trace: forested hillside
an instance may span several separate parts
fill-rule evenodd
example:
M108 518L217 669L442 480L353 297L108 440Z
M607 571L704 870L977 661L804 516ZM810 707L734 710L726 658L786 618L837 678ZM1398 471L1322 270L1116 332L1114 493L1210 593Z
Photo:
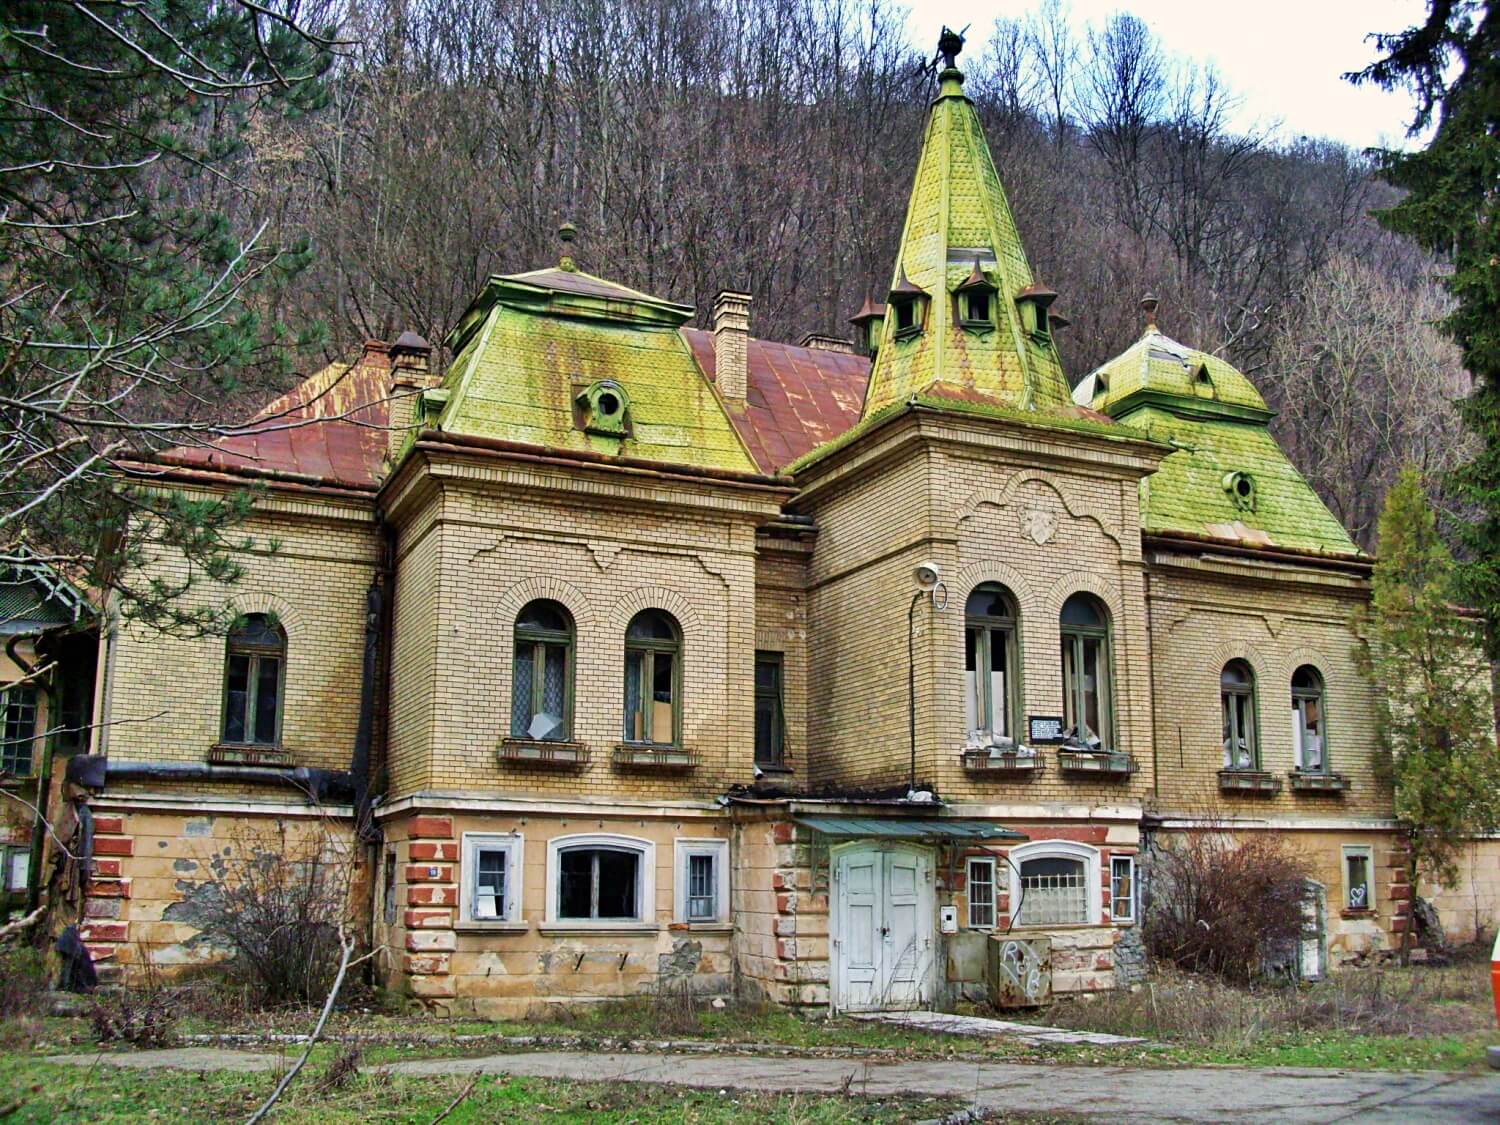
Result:
M848 334L847 316L888 286L925 108L933 91L932 44L912 42L901 7L876 0L324 0L285 8L302 28L335 27L316 79L292 111L257 87L199 86L166 123L210 156L150 162L129 174L141 191L225 217L225 238L268 223L262 245L291 248L244 296L266 341L302 371L408 328L438 342L488 274L534 268L556 260L558 223L575 222L581 267L705 310L721 287L753 293L752 332L795 342L808 332ZM1279 411L1278 434L1338 516L1368 548L1381 494L1403 460L1433 469L1453 460L1458 439L1449 400L1468 388L1455 351L1430 324L1444 309L1431 260L1378 227L1368 212L1395 199L1362 155L1329 140L1240 133L1230 127L1235 93L1194 59L1170 56L1144 25L1126 14L1087 30L1055 2L1027 20L971 29L961 62L1034 266L1072 322L1061 348L1074 381L1140 332L1139 296L1158 294L1164 331L1243 366ZM199 395L184 416L253 406L293 378L286 366L236 344L237 377L226 396ZM33 202L55 200L20 154L1 174ZM19 53L23 68L47 57Z

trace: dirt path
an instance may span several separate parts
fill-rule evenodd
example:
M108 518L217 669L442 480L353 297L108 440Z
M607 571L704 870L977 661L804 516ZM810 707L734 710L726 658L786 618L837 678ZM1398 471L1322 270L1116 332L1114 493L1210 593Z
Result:
M1073 1067L942 1061L862 1062L858 1060L714 1055L616 1054L562 1051L541 1051L472 1058L413 1059L388 1065L393 1073L416 1076L480 1073L600 1081L625 1081L777 1091L847 1092L874 1096L904 1093L956 1096L979 1106L1020 1111L1073 1113L1106 1121L1323 1123L1349 1121L1410 1124L1421 1122L1500 1122L1500 1074L1359 1072L1307 1069ZM283 1065L280 1056L212 1047L104 1055L106 1064L144 1068L270 1070ZM91 1066L98 1055L53 1056L53 1062Z

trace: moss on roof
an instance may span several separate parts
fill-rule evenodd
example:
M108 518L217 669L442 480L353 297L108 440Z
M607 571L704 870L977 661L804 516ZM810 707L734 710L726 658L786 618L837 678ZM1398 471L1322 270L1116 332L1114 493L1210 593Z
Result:
M886 315L864 407L866 417L935 385L955 387L1016 409L1041 410L1068 404L1068 385L1051 339L1028 332L1015 297L1035 281L973 104L962 92L963 74L951 68L942 72L939 93L931 107L892 278L892 290L908 281L928 295L922 331L898 340L893 316ZM992 324L982 329L956 323L953 294L976 270L993 289Z
M444 431L546 447L748 473L759 471L709 381L700 370L678 330L694 311L575 271L546 270L508 277L494 277L448 339L458 353L443 384L450 394L435 424ZM577 397L601 379L618 383L627 400L628 433L622 437L586 432L581 425Z
M1120 355L1091 372L1073 393L1074 402L1117 416L1127 412L1131 404L1139 399L1164 396L1196 404L1204 412L1268 421L1270 415L1263 397L1245 375L1221 358L1180 344L1152 328Z

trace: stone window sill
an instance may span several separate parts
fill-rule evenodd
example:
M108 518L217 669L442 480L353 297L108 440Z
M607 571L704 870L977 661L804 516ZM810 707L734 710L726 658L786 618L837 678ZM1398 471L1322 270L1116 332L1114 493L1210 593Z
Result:
M453 926L454 931L460 933L491 933L522 934L530 931L531 927L530 922L466 921L460 921Z
M560 936L598 936L643 935L659 932L662 927L656 923L602 923L594 924L575 922L556 922L540 924L537 928L539 933Z
M1379 915L1377 910L1368 908L1364 909L1357 909L1348 908L1340 910L1340 917L1347 919L1356 919L1375 918Z
M695 922L691 923L675 922L668 926L669 930L675 933L713 934L728 934L733 932L734 926L729 922L722 921L718 922Z
M613 764L619 769L634 769L691 770L698 764L696 751L677 746L646 743L626 743L617 744L613 754Z
M501 743L497 754L501 764L510 764L574 768L586 765L590 757L587 745L581 742L506 738Z

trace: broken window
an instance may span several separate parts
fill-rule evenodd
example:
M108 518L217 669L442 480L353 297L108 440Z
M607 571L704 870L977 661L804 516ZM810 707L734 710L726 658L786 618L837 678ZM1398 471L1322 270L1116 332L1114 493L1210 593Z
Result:
M1221 673L1221 703L1224 761L1224 768L1234 770L1254 770L1258 768L1258 746L1255 726L1254 673L1245 661L1237 659L1226 664Z
M1342 848L1345 883L1345 907L1350 910L1373 910L1375 906L1373 890L1373 848L1368 845L1347 845Z
M398 916L397 905L397 873L398 863L397 852L393 847L385 851L382 880L383 922L387 925L395 925Z
M1296 769L1307 772L1327 772L1328 766L1325 743L1324 690L1322 677L1314 667L1304 664L1295 671L1291 684L1294 762Z
M1064 694L1064 718L1069 742L1076 747L1107 751L1111 746L1111 695L1108 615L1098 599L1087 593L1073 594L1064 604L1060 616Z
M285 634L279 625L262 613L240 617L228 638L222 738L223 743L249 745L280 745L281 706L286 648Z
M534 600L523 608L516 621L512 689L511 738L566 742L571 730L571 679L574 633L573 621L567 610L556 601Z
M971 929L993 929L996 924L996 910L995 859L988 857L969 859L967 876L968 924Z
M1089 922L1088 887L1087 871L1083 859L1055 855L1022 860L1019 869L1020 904L1017 913L1017 923L1023 926L1081 924Z
M967 600L965 612L966 632L965 667L965 719L969 746L1014 745L1019 711L1019 663L1017 649L1017 618L1014 600L1005 588L995 583L986 583L976 588Z
M463 837L463 901L461 920L468 922L513 922L519 920L519 860L521 837L513 834L484 834L466 833Z
M35 688L25 685L10 687L0 694L0 705L3 709L3 742L0 746L0 771L23 777L32 775L35 762L34 750L37 720L37 697Z
M1136 896L1134 874L1134 858L1130 856L1112 856L1110 862L1111 888L1111 917L1116 922L1135 921L1135 910Z
M678 744L678 702L680 678L681 635L676 620L661 610L646 610L636 615L627 627L625 647L625 716L623 736L625 741L669 745Z
M724 840L678 840L676 846L676 914L678 922L699 923L717 923L727 919L728 842Z
M755 658L755 730L754 761L756 766L763 768L781 768L784 763L784 658L781 652L757 651Z
M557 919L562 920L612 921L641 921L642 895L641 891L642 855L638 849L620 846L578 846L559 849L557 859Z

